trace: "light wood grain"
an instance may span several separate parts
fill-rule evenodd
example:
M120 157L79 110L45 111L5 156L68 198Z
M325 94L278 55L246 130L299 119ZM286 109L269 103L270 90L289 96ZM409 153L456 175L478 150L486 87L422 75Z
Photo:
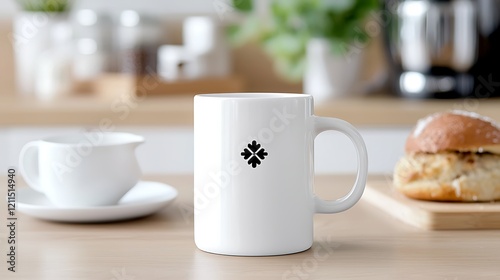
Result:
M86 94L94 94L100 97L112 100L122 96L125 93L129 94L131 98L140 98L145 95L150 96L161 96L184 95L190 97L200 93L220 93L241 92L245 90L243 78L236 76L216 77L197 79L186 79L166 81L155 75L139 77L131 75L112 73L108 73L102 75L93 82L89 87L94 90Z
M109 120L116 125L193 125L193 96L149 96L137 99L126 93L120 94L111 99L105 99L94 96L77 95L64 97L50 102L44 102L31 98L23 98L14 94L3 94L0 90L0 125L5 126L34 125L75 125L98 126L102 120ZM435 112L456 109L467 109L489 116L500 121L500 99L476 100L411 100L398 98L387 95L375 95L364 97L354 97L335 100L314 106L316 115L330 117L340 118L359 126L373 126L377 127L390 126L413 126L418 119Z
M180 195L174 204L155 215L145 218L126 222L102 224L66 224L46 222L19 214L18 245L19 266L16 275L6 272L5 254L5 230L0 231L0 279L101 279L105 280L156 279L229 279L372 279L498 279L500 275L500 231L427 231L418 229L396 220L363 201L348 211L333 215L316 215L315 220L315 241L312 249L302 253L275 257L232 257L209 254L197 250L193 241L192 194L193 176L159 176L146 179L163 181L177 187ZM316 179L316 190L323 198L334 198L344 194L352 183L352 176L321 176ZM5 200L0 200L0 220L5 221ZM0 188L0 198L4 195L5 188Z
M411 225L425 229L436 230L463 229L500 229L500 202L465 203L451 202L442 202L422 201L408 198L394 190L391 184L391 179L385 180L375 180L368 183L367 188L364 195L364 199L389 215Z

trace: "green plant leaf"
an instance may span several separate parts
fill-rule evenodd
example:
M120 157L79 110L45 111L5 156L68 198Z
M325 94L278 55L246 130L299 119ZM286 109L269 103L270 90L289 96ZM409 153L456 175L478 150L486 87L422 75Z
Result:
M21 6L23 10L27 11L36 12L64 12L68 10L69 6L69 1L67 0L18 0L18 2Z
M274 67L277 73L287 80L291 82L300 82L303 76L305 69L305 60L303 57L294 59L286 59L278 57L274 61Z
M332 53L346 54L351 51L353 47L360 50L365 42L370 39L365 29L364 30L368 16L379 9L379 0L269 0L269 14L270 20L265 20L258 18L254 15L250 15L254 23L244 22L237 28L228 31L229 36L240 43L252 39L257 39L266 52L273 60L276 71L289 80L300 80L304 70L307 43L312 38L324 38L331 42Z
M264 43L264 48L271 54L283 56L298 55L303 49L301 40L298 36L294 36L291 34L277 34L277 35L267 39Z
M242 12L248 12L253 10L253 0L232 0L233 7L238 10Z
M342 12L352 8L356 3L355 2L357 1L353 0L319 0L319 5L322 9L331 10L338 12Z
M263 28L258 18L254 16L250 16L245 18L239 26L235 25L231 25L227 27L226 32L230 42L234 45L239 46L250 41L258 40L263 34L262 28Z

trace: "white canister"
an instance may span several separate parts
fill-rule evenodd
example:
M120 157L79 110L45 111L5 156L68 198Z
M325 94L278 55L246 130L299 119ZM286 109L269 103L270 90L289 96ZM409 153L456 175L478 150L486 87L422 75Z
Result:
M186 65L184 70L187 77L193 79L207 77L219 77L229 75L231 70L231 63L229 49L226 42L223 30L218 22L210 17L196 16L186 18L183 25L183 42L186 50L190 57L189 59L190 63Z
M37 68L37 62L42 54L51 48L51 30L54 25L63 21L66 19L66 15L59 13L35 12L21 12L14 17L13 24L13 32L11 38L14 50L16 78L17 90L21 93L26 95L33 94L35 85L35 80Z
M309 41L307 48L307 64L303 82L304 92L313 96L317 102L320 102L337 97L345 96L354 92L356 82L360 79L360 73L362 57L362 50L359 49L351 50L344 54L335 54L332 50L331 44L327 39L319 38L314 38Z

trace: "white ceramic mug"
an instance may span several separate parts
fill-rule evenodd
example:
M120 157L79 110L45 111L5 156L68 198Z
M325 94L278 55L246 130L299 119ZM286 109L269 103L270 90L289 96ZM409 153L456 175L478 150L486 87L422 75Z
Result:
M135 156L135 148L145 140L142 136L127 133L107 132L96 131L72 135L52 137L27 143L21 150L19 162L20 171L28 185L34 189L45 194L54 205L62 207L85 207L111 205L115 204L139 181L141 174L139 166Z
M299 94L259 93L243 93L239 94L202 94L194 97L194 165L195 243L200 250L214 253L231 255L254 256L287 254L307 250L313 244L313 213L336 213L349 209L360 199L366 182L368 162L366 149L363 139L353 126L340 119L318 117L313 115L313 100L311 96ZM334 201L321 200L313 193L313 178L314 174L313 159L314 140L317 135L326 130L340 131L348 136L357 148L358 170L356 181L348 195Z

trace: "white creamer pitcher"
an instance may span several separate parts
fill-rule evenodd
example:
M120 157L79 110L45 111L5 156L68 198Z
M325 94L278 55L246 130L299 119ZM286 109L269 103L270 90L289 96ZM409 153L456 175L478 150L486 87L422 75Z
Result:
M128 133L95 131L63 136L52 137L27 143L21 150L19 164L21 172L29 186L36 190L45 194L55 205L63 207L83 207L113 205L139 181L141 173L135 154L135 148L144 141L144 137Z

